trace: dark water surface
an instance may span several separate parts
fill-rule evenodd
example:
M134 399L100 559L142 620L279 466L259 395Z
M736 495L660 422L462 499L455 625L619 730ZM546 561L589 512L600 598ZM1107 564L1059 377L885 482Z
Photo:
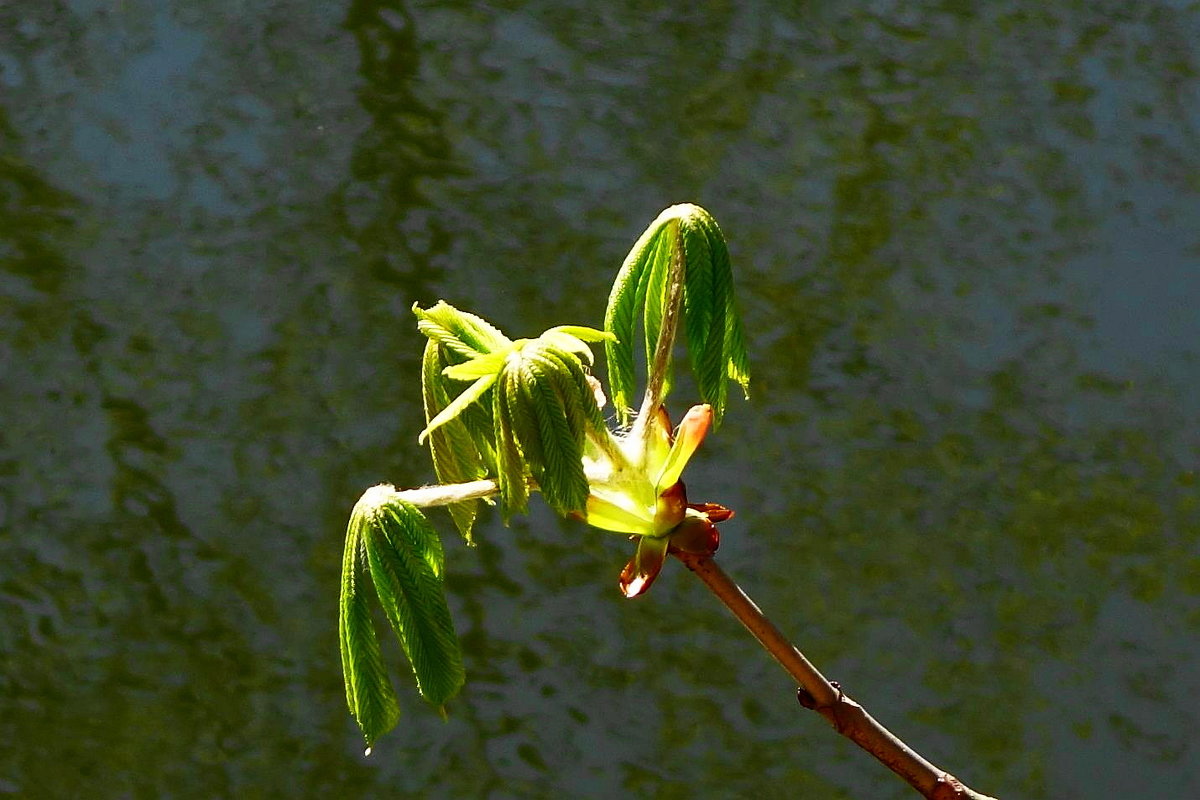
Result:
M361 491L379 480L411 486L430 480L416 380L421 345L407 307L443 297L523 336L562 322L599 325L610 280L633 239L665 205L692 200L712 210L730 239L755 376L752 402L736 404L696 461L689 491L740 511L725 528L721 562L821 667L920 751L980 789L1005 798L1200 797L1200 92L1200 10L1185 2L806 3L605 4L89 2L9 1L0 5L0 791L22 797L913 797L904 785L793 702L793 685L692 577L674 563L646 598L626 602L615 586L629 543L538 511L507 530L489 515L471 551L446 530L452 609L464 641L470 683L444 723L412 691L395 647L405 718L368 760L344 702L336 637L337 585L345 518Z

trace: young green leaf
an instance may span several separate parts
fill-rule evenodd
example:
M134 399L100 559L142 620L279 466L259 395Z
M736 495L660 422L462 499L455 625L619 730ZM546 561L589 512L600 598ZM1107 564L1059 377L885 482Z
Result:
M623 422L628 422L634 385L633 333L639 319L643 327L648 373L651 369L668 314L682 314L690 362L702 400L714 408L714 425L722 420L727 398L727 380L737 381L745 392L750 378L741 323L736 309L732 273L727 245L716 222L707 211L690 203L667 208L644 232L628 255L614 283L605 318L605 329L617 338L605 343L612 399ZM675 295L683 308L672 308L672 265L681 258L683 290ZM663 398L670 389L671 380L668 356L661 374Z
M589 487L583 471L582 458L585 431L582 424L585 419L580 409L581 399L575 391L561 391L560 387L574 386L568 376L560 374L561 366L533 352L526 355L522 376L526 381L523 387L535 415L544 465L538 480L543 495L549 505L562 515L585 510ZM592 402L590 392L585 400Z
M563 402L569 414L572 430L584 436L590 431L597 434L608 435L603 413L597 402L595 392L579 359L575 358L573 353L562 350L551 343L537 352L534 357L547 360L554 367L551 371L557 390L565 397L578 398L578 402Z
M714 408L714 428L722 420L727 394L727 380L735 380L747 394L749 379L749 371L740 318L736 309L732 270L727 244L714 218L702 209L696 208L696 212L681 219L681 234L688 273L685 282L685 320L691 364L702 400Z
M442 371L447 378L460 381L471 381L498 373L508 355L507 349L477 357L462 363L448 366Z
M749 399L750 370L747 351L744 342L744 334L740 317L737 311L734 293L731 289L726 296L725 327L725 349L729 357L727 368L728 378L738 383L742 387L744 398Z
M497 374L493 373L479 378L464 390L428 423L423 431L419 435L418 440L421 444L435 430L456 418L465 411L467 407L479 400L493 385L497 379Z
M565 325L553 327L544 332L537 341L544 344L550 344L575 355L590 367L593 363L593 354L587 342L604 342L615 341L616 337L610 333L582 326L572 326Z
M572 335L565 333L560 330L551 329L545 332L535 341L541 346L552 345L571 353L589 366L593 364L593 356L591 350L584 341Z
M535 479L540 483L546 462L546 458L535 409L536 402L532 385L535 379L530 373L529 363L524 359L512 361L508 367L504 387L506 388L505 401L513 431L523 457Z
M613 402L622 421L628 422L635 382L633 341L639 315L645 318L647 288L653 260L660 257L660 241L670 220L664 211L643 233L631 249L615 279L605 316L605 331L614 335L614 340L606 341L605 347L609 384Z
M585 342L593 342L614 341L615 337L612 333L584 326L568 325L559 325L548 329L547 333L563 333Z
M718 423L727 398L726 383L725 324L726 294L732 291L731 272L727 250L719 234L712 236L708 217L698 216L681 221L681 235L688 273L684 289L684 318L689 356L695 381L701 398L712 406Z
M520 381L513 369L507 368L502 372L493 395L493 418L495 422L495 441L497 468L497 482L499 487L501 514L507 524L513 514L526 512L528 505L529 487L525 477L528 473L527 463L517 442L517 436L514 427L514 407L520 392Z
M428 434L428 440L435 471L439 482L445 484L464 483L486 477L491 449L486 441L480 441L478 436L473 436L468 423L471 419L470 414L465 413ZM441 345L431 339L426 345L422 361L422 388L425 416L427 423L443 411L450 403L443 376L445 365ZM477 514L479 500L472 500L453 504L447 507L456 527L468 543L472 542L472 527ZM492 427L489 419L485 429L490 437Z
M422 309L415 303L411 309L418 319L418 329L429 338L438 342L462 357L460 361L508 348L513 343L496 328L478 316L463 312L443 301L439 301L428 309Z
M400 715L397 699L382 659L380 646L371 616L370 597L372 592L365 538L366 518L356 506L348 527L344 553L339 606L339 637L342 665L348 706L363 733L369 749L377 738L394 727Z
M440 707L461 688L465 678L460 649L446 601L443 586L444 555L437 534L417 508L401 500L391 488L377 487L362 499L368 521L363 530L368 564L377 595L387 618L398 635L415 675L419 692L430 702Z

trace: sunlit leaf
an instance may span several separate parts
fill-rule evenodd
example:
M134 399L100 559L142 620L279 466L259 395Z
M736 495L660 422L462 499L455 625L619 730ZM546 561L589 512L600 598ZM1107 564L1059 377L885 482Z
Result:
M465 362L446 367L443 371L443 375L448 378L461 381L471 381L497 373L502 366L508 355L507 350L476 357Z
M548 330L537 339L538 343L556 346L562 350L571 353L589 366L593 363L593 355L590 348L584 341L573 336L556 330Z
M560 375L561 367L547 359L531 356L527 360L528 368L522 375L529 380L525 388L530 392L545 465L538 477L542 493L548 504L562 515L583 511L588 493L588 483L583 471L582 461L584 430L581 424L571 425L572 418L581 423L584 418L580 408L581 398L573 391L565 392L560 388L574 384L567 375Z
M568 325L561 325L548 329L547 333L564 333L585 342L595 342L614 341L615 337L612 333L584 326Z
M681 234L687 272L684 295L684 323L690 363L700 397L717 409L723 410L727 394L726 385L725 329L726 292L731 289L729 259L724 243L718 236L712 241L706 217L697 215L681 221Z
M508 412L507 421L511 424L515 437L525 461L529 466L534 478L539 480L546 463L535 407L538 400L533 391L533 383L535 379L531 372L531 367L525 357L510 363L506 370L504 383L506 408Z
M496 381L497 375L493 373L480 378L465 389L428 423L425 429L419 434L418 441L422 443L435 430L459 416L470 405L481 398L483 394L489 390Z
M649 266L659 252L659 241L669 220L664 218L665 212L644 231L628 254L614 281L605 316L605 330L615 336L615 340L605 342L609 384L612 400L623 423L628 421L635 385L634 356L635 329L640 317L645 315L647 285L650 272Z
M729 254L725 240L713 217L697 205L683 204L667 208L643 233L625 260L613 286L605 318L605 329L618 339L605 344L610 387L614 403L623 422L628 422L634 387L634 332L640 320L649 373L671 302L672 265L681 258L683 284L674 313L681 315L679 328L686 336L689 358L701 399L713 407L715 426L722 420L727 398L727 380L734 380L746 390L750 378L740 318L737 312ZM668 361L662 375L664 397L670 389L671 376Z
M701 399L714 408L714 428L720 424L726 404L727 380L735 380L747 393L749 372L740 319L736 307L732 269L727 245L716 221L703 209L694 206L695 212L681 219L681 237L684 244L688 274L685 283L685 322L690 360Z
M465 677L459 645L445 598L443 583L444 557L439 537L420 511L383 487L375 487L359 502L368 521L363 529L368 565L377 596L387 618L399 637L404 651L413 669L419 692L430 702L440 707L461 688Z
M365 520L355 509L348 527L343 561L339 607L339 637L342 665L348 706L364 735L368 748L380 736L395 727L400 715L397 699L383 662L379 643L371 616L371 599L374 594L370 577L365 538Z
M464 414L432 431L427 438L438 482L445 484L464 483L485 477L491 448L471 435L467 422L470 417ZM443 375L444 361L439 344L431 339L426 346L422 361L422 388L425 416L427 423L449 405L450 398L445 390ZM453 504L447 508L458 530L468 542L472 542L472 531L479 501L471 500ZM490 420L486 426L487 435L491 435Z
M422 309L415 303L411 309L418 319L418 329L429 338L467 359L505 349L513 343L496 328L478 316L461 311L441 300L428 309Z
M552 345L540 349L535 356L552 362L559 368L553 372L556 385L564 395L571 395L579 399L578 403L571 402L566 406L571 418L571 423L573 430L585 432L589 429L598 433L607 432L603 413L600 406L596 401L595 389L590 382L582 364L572 353L561 350Z
M678 248L678 221L669 218L656 238L655 247L647 264L644 283L640 293L644 298L643 320L645 356L649 370L656 357L669 306L672 268ZM667 366L662 375L662 386L663 398L668 393L671 385L670 352L668 352Z
M526 462L518 445L513 423L512 399L519 397L520 387L519 378L506 369L501 375L493 395L493 417L495 421L495 438L497 469L496 477L499 488L501 513L506 523L515 513L525 513L528 505L529 488L525 478L528 473Z

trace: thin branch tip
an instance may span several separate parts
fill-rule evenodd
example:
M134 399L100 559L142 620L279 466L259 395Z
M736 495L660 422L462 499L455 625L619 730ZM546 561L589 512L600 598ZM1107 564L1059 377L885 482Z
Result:
M701 555L672 550L673 554L701 579L710 590L800 685L796 692L797 702L803 707L821 714L838 733L848 738L901 777L923 796L932 800L996 800L972 790L952 775L938 768L898 738L869 714L864 707L846 694L839 683L829 680L792 644L728 575L716 564L711 555Z

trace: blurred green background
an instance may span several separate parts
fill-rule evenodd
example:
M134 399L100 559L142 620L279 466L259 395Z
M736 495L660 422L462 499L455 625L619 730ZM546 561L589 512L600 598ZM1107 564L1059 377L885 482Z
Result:
M729 237L755 374L751 403L736 402L691 467L689 494L738 509L724 529L720 562L824 671L917 749L979 790L1008 799L1200 796L1200 363L1200 10L1189 2L641 3L17 1L0 7L0 794L24 797L611 797L902 798L914 796L900 781L795 704L791 682L690 574L673 563L646 598L626 602L615 586L629 543L537 510L507 530L489 513L470 551L445 523L451 600L470 679L445 723L415 695L397 646L389 648L406 716L370 759L344 705L335 608L344 524L359 493L377 481L413 486L431 480L416 381L422 343L407 308L442 297L524 337L557 323L600 324L611 279L633 240L665 205L693 200L713 212ZM673 397L676 416L693 401L684 382Z

